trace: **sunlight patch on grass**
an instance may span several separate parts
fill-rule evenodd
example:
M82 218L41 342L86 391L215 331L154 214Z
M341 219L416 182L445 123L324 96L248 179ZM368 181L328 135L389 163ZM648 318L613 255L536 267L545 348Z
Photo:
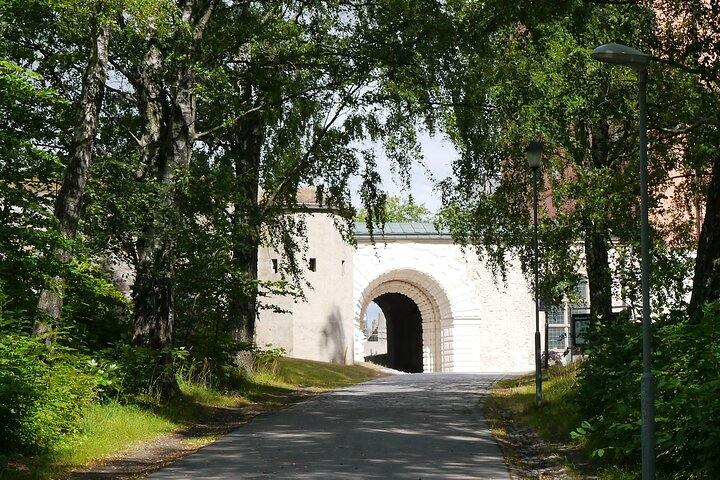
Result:
M81 426L82 433L65 447L59 451L56 458L58 463L75 466L86 465L99 458L110 456L131 448L139 442L151 440L175 430L180 425L154 413L135 405L121 405L117 403L109 403L91 407L84 419Z
M235 395L229 395L219 391L204 384L191 382L182 379L178 379L179 385L183 394L189 397L196 402L204 405L228 407L235 407L243 403L247 403L247 401Z
M276 375L279 380L289 385L301 387L315 387L323 389L331 389L358 383L366 381L383 376L378 370L362 365L348 366L288 358L282 358L279 362Z
M496 384L486 404L486 414L493 434L500 439L507 438L507 423L508 413L514 422L534 430L544 440L549 443L571 445L570 432L580 424L578 409L572 399L578 365L571 365L563 367L552 367L543 374L543 400L540 409L535 405L535 373L500 381ZM521 465L522 454L509 445L504 453L508 462L514 465ZM564 466L577 474L574 463L575 459L571 459L566 455L559 455Z
M534 374L527 375L498 382L489 403L494 407L510 411L516 419L529 426L533 427L544 440L568 442L570 432L580 424L581 420L576 406L572 399L573 390L576 380L577 364L561 367L552 367L543 374L542 406L538 409L535 404L535 379Z

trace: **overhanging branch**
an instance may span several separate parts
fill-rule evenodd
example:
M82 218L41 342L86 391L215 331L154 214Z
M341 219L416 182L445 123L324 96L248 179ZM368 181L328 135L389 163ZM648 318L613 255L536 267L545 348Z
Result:
M682 127L663 127L659 128L659 131L669 135L667 136L674 136L687 134L700 127L706 125L712 125L720 127L720 120L712 118L703 118L692 124Z

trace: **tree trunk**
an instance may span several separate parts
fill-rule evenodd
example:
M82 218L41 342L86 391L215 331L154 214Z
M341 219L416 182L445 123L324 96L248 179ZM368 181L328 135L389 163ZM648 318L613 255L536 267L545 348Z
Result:
M97 14L92 30L92 41L89 59L82 79L82 88L69 156L70 160L65 170L62 183L56 200L54 214L58 221L57 230L64 239L72 240L76 237L82 206L82 202L87 182L95 144L95 140L105 89L110 40L112 29L111 23L101 20L101 15ZM50 332L62 313L64 280L58 277L53 288L47 285L41 292L38 304L40 315L33 326L33 334L37 336L44 335ZM71 258L70 253L59 247L53 254L62 262L68 262ZM46 337L48 343L52 341L52 334Z
M233 340L237 343L253 342L255 328L258 272L257 268L259 241L258 193L260 160L262 145L264 141L264 132L260 115L253 115L241 121L237 134L237 139L234 146L235 172L238 200L234 206L233 217L233 246L232 259L234 270L242 272L245 279L233 279L236 286L229 301L229 314L233 329Z
M587 271L591 319L607 323L612 321L612 278L610 270L608 252L609 248L608 241L609 232L605 223L592 219L593 215L583 215L585 236L584 241L585 258ZM587 157L585 163L591 169L599 169L609 165L609 123L605 120L600 120L599 122L586 130Z
M161 385L161 393L168 399L180 393L171 365L172 359L169 352L172 347L175 315L174 307L176 218L177 212L175 171L187 169L191 160L195 138L196 103L194 93L197 51L205 28L217 1L203 2L188 0L183 4L182 21L187 29L179 28L178 35L188 31L193 33L188 39L184 55L179 59L164 56L153 29L148 34L148 50L143 60L138 77L140 111L143 119L143 135L141 140L144 163L156 182L158 195L158 213L150 216L142 238L138 240L138 263L133 295L135 308L134 315L134 343L158 350L166 349L165 360L169 364ZM171 68L167 61L182 62L174 65L176 73L169 86L163 83L163 73Z
M694 274L693 285L689 307L690 321L697 324L702 318L702 307L707 303L720 299L720 156L714 160L711 182L708 189L705 215L698 245Z
M174 324L174 274L172 256L171 229L173 172L169 160L169 109L163 86L162 75L164 64L161 51L151 29L148 39L148 49L139 68L137 84L139 107L143 128L141 137L142 155L146 179L157 183L157 210L148 216L143 235L137 242L136 276L133 287L134 321L133 343L159 351L166 350L163 359L166 369L160 384L160 393L167 398L173 398L181 393L171 368L172 360L171 352Z
M163 243L164 219L149 215L143 236L137 240L137 260L135 281L133 287L134 317L134 343L159 350L171 344L173 322L172 293L168 290L172 288L170 265L167 248ZM163 64L160 50L154 39L150 36L148 50L143 59L138 75L138 98L143 127L141 139L143 162L146 170L145 175L162 185L168 181L170 176L163 141L167 130L165 118L161 74ZM166 206L158 206L159 217L166 216ZM160 187L159 197L166 193Z
M592 318L606 324L612 321L612 282L608 259L607 231L600 231L589 228L586 232L584 246L588 279L590 306L590 313Z

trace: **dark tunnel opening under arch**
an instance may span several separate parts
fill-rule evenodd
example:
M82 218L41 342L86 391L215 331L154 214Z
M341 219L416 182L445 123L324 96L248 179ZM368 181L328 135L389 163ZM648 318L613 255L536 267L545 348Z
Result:
M387 355L373 360L390 368L410 373L423 373L423 345L422 316L418 306L411 298L399 293L384 293L373 300L380 308L385 316L387 328Z

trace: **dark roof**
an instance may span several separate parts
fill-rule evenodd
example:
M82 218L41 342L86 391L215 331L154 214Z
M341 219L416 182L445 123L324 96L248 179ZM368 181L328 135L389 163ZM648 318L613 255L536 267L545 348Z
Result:
M409 222L389 222L384 224L384 231L381 231L379 227L373 229L373 235L376 239L389 240L452 240L449 230L443 229L438 232L432 223ZM355 235L356 239L369 239L370 235L365 222L355 222Z

